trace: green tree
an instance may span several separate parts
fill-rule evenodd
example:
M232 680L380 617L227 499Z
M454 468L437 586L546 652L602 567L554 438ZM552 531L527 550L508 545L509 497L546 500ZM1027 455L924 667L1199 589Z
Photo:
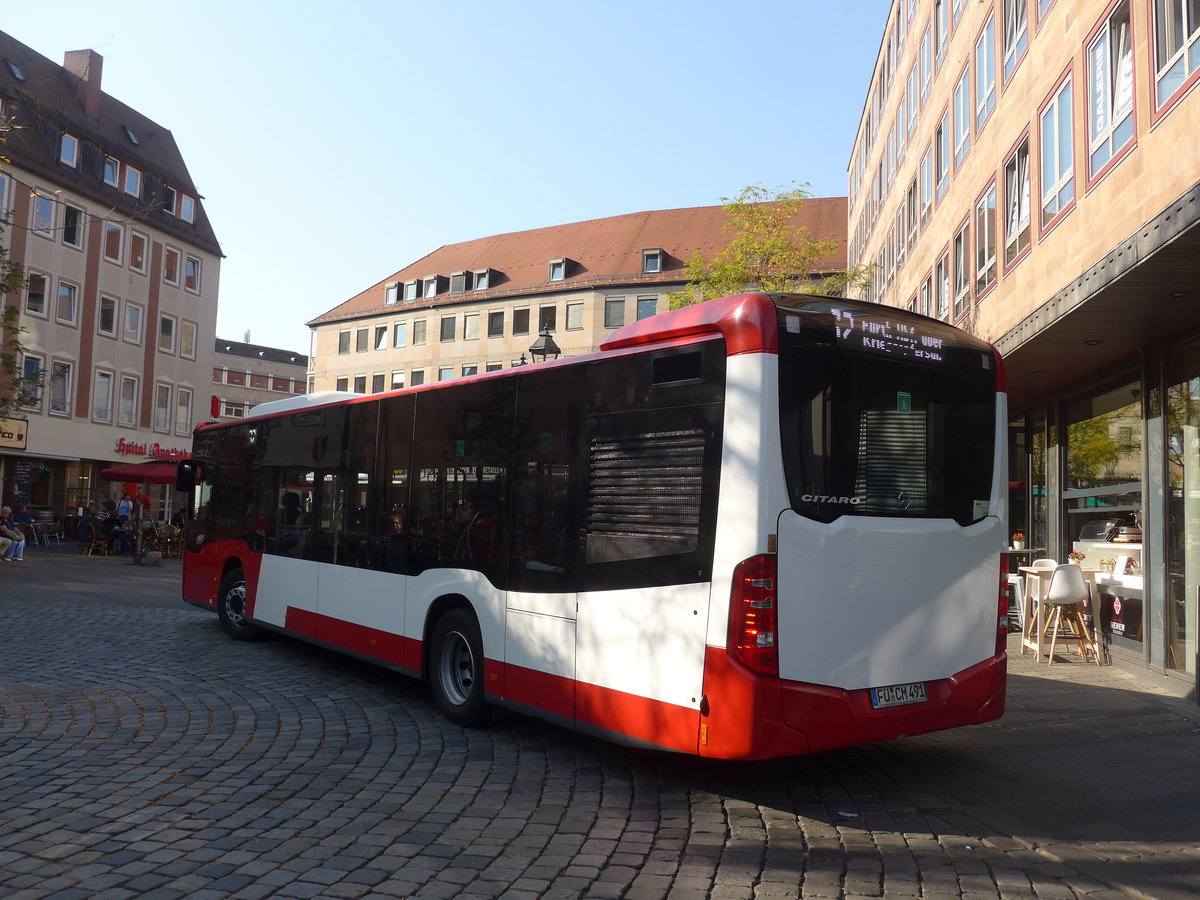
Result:
M773 192L757 184L746 187L734 198L721 198L726 214L725 231L731 235L729 243L709 260L698 254L686 263L684 271L688 281L685 287L667 295L672 309L748 290L775 292L797 291L839 295L849 286L861 286L870 282L873 266L859 266L845 273L821 273L816 269L819 263L838 248L840 241L832 238L818 240L809 235L808 228L795 224L803 206L812 196L806 185L778 188Z

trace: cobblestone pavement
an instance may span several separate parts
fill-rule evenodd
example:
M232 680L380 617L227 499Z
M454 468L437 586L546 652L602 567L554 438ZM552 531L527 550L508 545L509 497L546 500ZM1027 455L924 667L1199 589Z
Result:
M1200 895L1200 713L1110 668L1098 669L1064 653L1051 668L1011 652L1009 712L991 725L770 763L730 764L624 749L516 716L483 730L462 730L440 719L417 682L284 638L251 644L228 641L214 616L178 603L178 561L154 569L77 556L64 547L0 568L0 898L110 898L658 897L769 898L803 897L1040 898L1194 897Z

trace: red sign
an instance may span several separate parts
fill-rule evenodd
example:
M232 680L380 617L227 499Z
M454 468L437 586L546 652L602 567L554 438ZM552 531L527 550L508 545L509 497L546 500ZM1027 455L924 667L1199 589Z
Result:
M191 452L185 448L171 447L164 447L156 442L151 443L143 442L132 442L120 437L115 444L115 449L118 454L129 456L138 456L171 461L188 458Z

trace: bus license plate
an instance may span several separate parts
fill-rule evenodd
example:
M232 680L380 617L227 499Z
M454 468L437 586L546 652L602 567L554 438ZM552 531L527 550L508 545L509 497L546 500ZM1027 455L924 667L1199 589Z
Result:
M926 687L923 682L916 682L871 689L871 701L874 708L881 708L920 703L927 701Z

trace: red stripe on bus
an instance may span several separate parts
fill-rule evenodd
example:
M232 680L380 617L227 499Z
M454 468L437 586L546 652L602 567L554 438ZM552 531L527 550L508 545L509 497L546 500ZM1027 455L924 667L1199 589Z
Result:
M579 682L576 686L576 724L588 724L659 746L693 754L697 752L700 714L698 710L595 685Z
M419 671L421 664L421 642L411 638L289 606L285 620L285 628L289 631L358 655L369 657L384 663Z

